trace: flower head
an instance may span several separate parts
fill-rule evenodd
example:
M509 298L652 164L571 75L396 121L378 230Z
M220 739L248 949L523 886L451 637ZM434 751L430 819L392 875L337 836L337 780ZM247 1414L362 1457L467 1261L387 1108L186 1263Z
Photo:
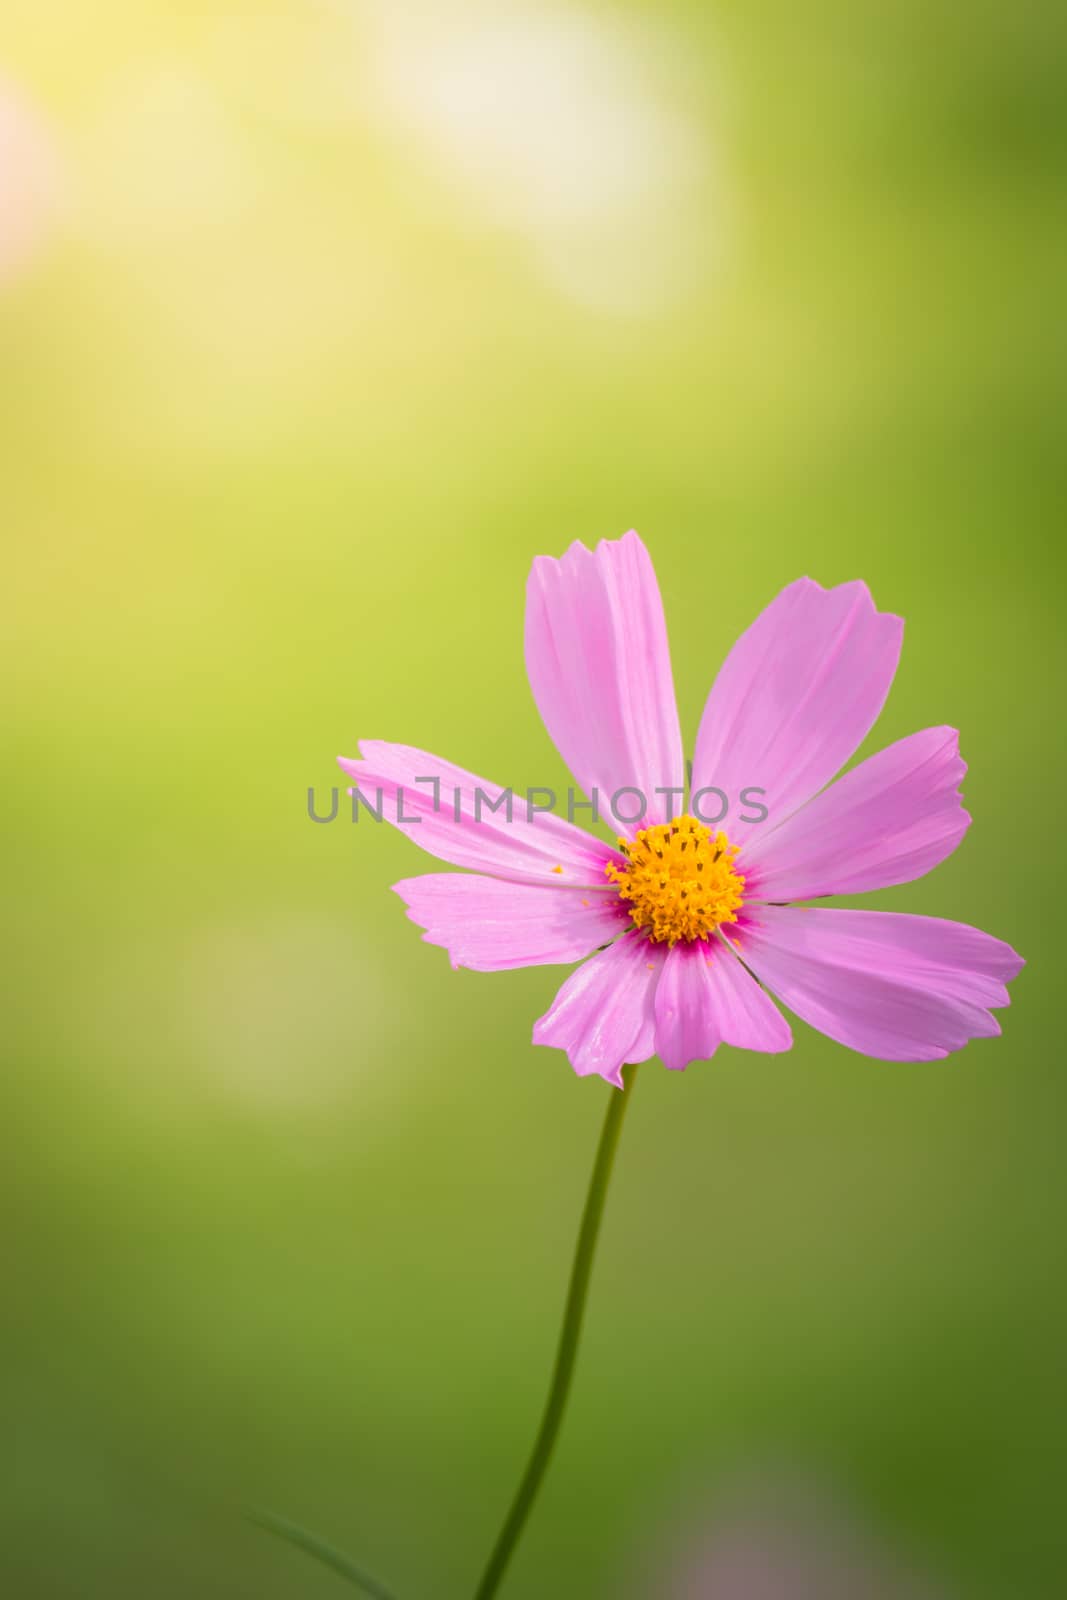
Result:
M676 821L642 829L632 842L621 836L617 842L626 862L621 866L609 861L604 872L617 885L620 898L627 903L634 928L645 928L651 941L671 944L706 939L720 924L736 922L746 881L735 865L739 847L730 844L724 832L714 834L689 814Z
M559 816L418 749L363 740L359 760L339 759L361 796L374 794L423 850L467 872L422 875L394 886L428 942L446 947L454 966L486 970L582 961L534 1027L533 1041L565 1050L575 1070L621 1084L622 1065L658 1055L669 1069L712 1057L721 1043L764 1052L789 1049L792 1034L771 993L809 1024L859 1053L891 1060L932 1060L999 1029L991 1009L1009 1004L1006 984L1024 964L1008 945L972 927L924 916L803 906L807 900L892 886L920 877L954 851L969 823L958 789L965 770L954 729L937 726L904 738L833 781L870 730L884 705L899 659L903 622L876 610L865 584L853 581L828 590L804 577L785 588L733 646L711 689L686 773L662 604L649 555L635 532L591 550L576 542L561 559L535 559L526 596L526 663L533 693L549 734L585 794L608 806L621 828L614 847Z

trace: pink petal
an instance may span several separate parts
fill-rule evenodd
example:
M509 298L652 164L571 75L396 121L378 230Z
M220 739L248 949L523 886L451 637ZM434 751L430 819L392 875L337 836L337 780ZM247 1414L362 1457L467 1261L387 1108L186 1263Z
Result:
M531 812L522 793L514 794L510 821L505 810L489 811L485 798L494 803L507 791L425 751L403 745L364 740L360 743L361 760L338 757L338 762L367 802L377 810L380 796L383 816L426 852L451 864L518 882L536 882L603 889L607 881L604 870L607 861L620 859L605 845L551 811ZM433 778L439 781L438 791L424 780ZM398 821L398 806L403 817L418 821ZM370 814L361 808L360 817L368 818Z
M779 1053L790 1049L793 1041L790 1027L772 999L725 945L720 944L717 958L710 969L719 1031L724 1043L737 1048L768 1053Z
M446 948L453 967L487 971L581 960L621 934L629 919L616 894L509 882L479 875L444 873L420 875L392 886L407 906L410 919L425 930L423 941Z
M830 909L758 907L729 938L746 964L803 1020L851 1049L886 1060L937 1060L974 1038L998 1034L999 1026L987 1008L1008 1003L1005 983L1019 971L1023 962L1007 944L966 925L929 918L888 913Z
M744 1049L775 1053L791 1048L792 1033L776 1006L726 945L716 939L672 946L655 996L656 1050L667 1069L682 1070L692 1061L711 1059L720 1042Z
M705 943L699 940L692 945L676 944L669 950L655 995L656 1050L665 1067L671 1070L684 1070L691 1061L711 1059L721 1040L711 978L711 963L714 959Z
M532 1042L565 1050L575 1071L582 1076L595 1073L619 1087L622 1083L621 1069L625 1063L645 1060L651 1055L653 998L663 959L662 947L651 946L643 934L627 934L606 950L592 957L565 980L548 1012L535 1023Z
M769 901L796 900L828 894L861 892L910 881L928 872L955 849L971 821L962 806L958 787L967 769L958 752L958 733L949 727L936 727L911 735L864 761L778 827L755 828L742 856L750 894Z
M593 553L576 541L561 559L537 557L528 582L525 637L527 670L534 697L551 739L587 796L597 791L602 819L623 833L682 812L683 754L662 603L652 563L640 538L632 530L619 541L602 541ZM645 818L629 825L610 816L611 799L624 786L639 789L648 803ZM618 811L628 816L639 808L635 795L619 796ZM673 800L654 791L674 788Z
M785 588L733 646L709 694L694 752L693 791L714 786L726 793L731 809L723 825L734 843L778 824L831 780L865 737L881 711L896 670L903 628L901 618L876 612L866 585L857 581L827 590L805 577ZM722 804L715 795L699 803L698 814L714 815ZM742 822L740 817L754 814L757 803L769 810L767 822ZM741 792L752 788L765 791L753 801L742 802Z

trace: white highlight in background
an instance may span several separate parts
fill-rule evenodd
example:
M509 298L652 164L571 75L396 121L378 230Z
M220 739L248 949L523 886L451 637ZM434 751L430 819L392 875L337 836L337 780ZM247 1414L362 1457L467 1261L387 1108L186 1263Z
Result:
M372 0L367 16L372 110L450 185L460 214L521 236L534 248L540 266L558 288L579 301L614 312L655 310L697 278L721 252L724 229L722 189L706 131L682 108L678 73L668 70L663 37L630 30L606 17L550 7L444 4L422 7L391 0Z

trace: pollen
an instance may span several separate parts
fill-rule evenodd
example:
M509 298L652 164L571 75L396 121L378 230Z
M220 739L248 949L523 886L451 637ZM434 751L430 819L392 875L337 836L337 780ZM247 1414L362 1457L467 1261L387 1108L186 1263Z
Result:
M605 874L617 885L620 899L626 903L635 928L646 928L651 941L672 945L705 937L721 924L736 922L738 909L742 906L745 878L734 866L738 850L721 830L714 833L688 814L669 822L641 830L632 841L619 837L618 846L626 860L624 864L608 863Z

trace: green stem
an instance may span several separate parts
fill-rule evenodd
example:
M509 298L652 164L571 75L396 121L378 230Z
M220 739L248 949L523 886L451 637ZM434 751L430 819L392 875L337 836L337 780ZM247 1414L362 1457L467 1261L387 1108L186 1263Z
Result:
M623 1090L611 1092L578 1235L556 1358L546 1405L531 1456L476 1593L475 1600L488 1600L496 1594L544 1477L563 1418L575 1366L586 1300L605 1201L620 1133L636 1074L636 1065L625 1069Z
M340 1552L313 1533L269 1512L254 1510L247 1513L249 1520L310 1555L361 1589L375 1600L394 1600L391 1592Z

